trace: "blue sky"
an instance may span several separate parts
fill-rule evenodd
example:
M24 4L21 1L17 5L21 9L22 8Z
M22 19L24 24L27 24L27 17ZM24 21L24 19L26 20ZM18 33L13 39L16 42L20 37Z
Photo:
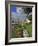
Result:
M10 12L16 12L16 6L11 6L10 10L12 11Z
M13 11L13 17L18 18L21 20L26 18L26 15L24 14L18 14L16 10L17 10L16 7L17 6L11 6L10 11L11 9L11 14Z

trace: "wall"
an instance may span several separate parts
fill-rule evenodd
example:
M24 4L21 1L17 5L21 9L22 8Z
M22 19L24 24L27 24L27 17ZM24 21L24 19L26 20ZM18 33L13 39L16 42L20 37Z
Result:
M37 43L38 41L38 2L37 4Z
M5 0L0 0L0 46L5 46L4 44L5 44ZM37 46L38 43L31 43L31 44L18 44L18 45L11 45L11 46ZM38 0L29 0L30 1L38 2ZM37 16L37 19L38 19L38 16ZM27 2L28 0L26 0ZM37 10L38 11L38 9ZM23 0L22 0L23 1ZM24 1L25 1L25 0ZM38 14L38 13L37 13ZM38 23L38 22L37 22ZM38 28L37 29L38 29ZM38 31L37 31L38 32ZM38 33L37 34L38 34ZM8 45L7 45L8 46Z

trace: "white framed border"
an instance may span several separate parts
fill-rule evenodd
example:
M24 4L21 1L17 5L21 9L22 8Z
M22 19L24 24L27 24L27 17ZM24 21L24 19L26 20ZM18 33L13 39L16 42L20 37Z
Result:
M23 41L32 41L32 40L35 40L35 5L32 5L32 4L22 4L20 3L20 4L15 4L15 3L8 4L8 19L9 21L8 21L8 24L9 26L8 26L8 37L9 37L8 40L9 40L9 42L23 42ZM22 6L33 6L33 8L32 8L32 37L25 37L25 38L12 38L10 39L10 5L18 5L18 6L20 5L21 6L22 5ZM10 40L9 39L10 39Z

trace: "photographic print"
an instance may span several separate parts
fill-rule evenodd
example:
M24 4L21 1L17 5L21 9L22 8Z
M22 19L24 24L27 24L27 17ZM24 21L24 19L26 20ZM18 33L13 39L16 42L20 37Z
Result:
M32 37L32 8L28 7L24 6L26 7L20 7L19 5L19 7L15 5L13 6L14 5L10 6L10 10L11 16L10 14L11 26L11 33L10 31L11 35L10 37L12 38L16 38L27 37Z
M34 19L36 19L35 15L36 17L36 7L37 3L32 3L34 4L30 3L25 3L21 2L23 3L19 2L11 2L7 4L8 6L8 11L7 9L8 13L7 11L8 14L6 15L7 17L8 23L7 21L8 26L6 27L8 31L7 30L8 34L8 37L6 39L8 42L9 43L13 43L11 44L16 43L23 43L26 42L24 43L28 42L26 43L30 42L29 43L33 41L33 42L36 41L36 33L35 35L36 30L35 32L36 28L35 30L36 24L35 26L36 22L34 21L38 21ZM5 43L7 44L7 42ZM7 39L8 39L9 40L7 40Z

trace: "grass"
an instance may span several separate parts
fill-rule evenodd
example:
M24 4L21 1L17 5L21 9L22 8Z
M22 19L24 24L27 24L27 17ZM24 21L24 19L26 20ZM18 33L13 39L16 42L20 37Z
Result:
M29 35L30 38L32 35L32 24L31 23L29 24L24 23L22 27L22 24L19 24L15 26L15 30L13 31L12 32L12 36L13 38L20 37L21 34L18 34L24 30L22 29L26 29Z
M32 24L24 24L29 35L30 38L32 35Z

